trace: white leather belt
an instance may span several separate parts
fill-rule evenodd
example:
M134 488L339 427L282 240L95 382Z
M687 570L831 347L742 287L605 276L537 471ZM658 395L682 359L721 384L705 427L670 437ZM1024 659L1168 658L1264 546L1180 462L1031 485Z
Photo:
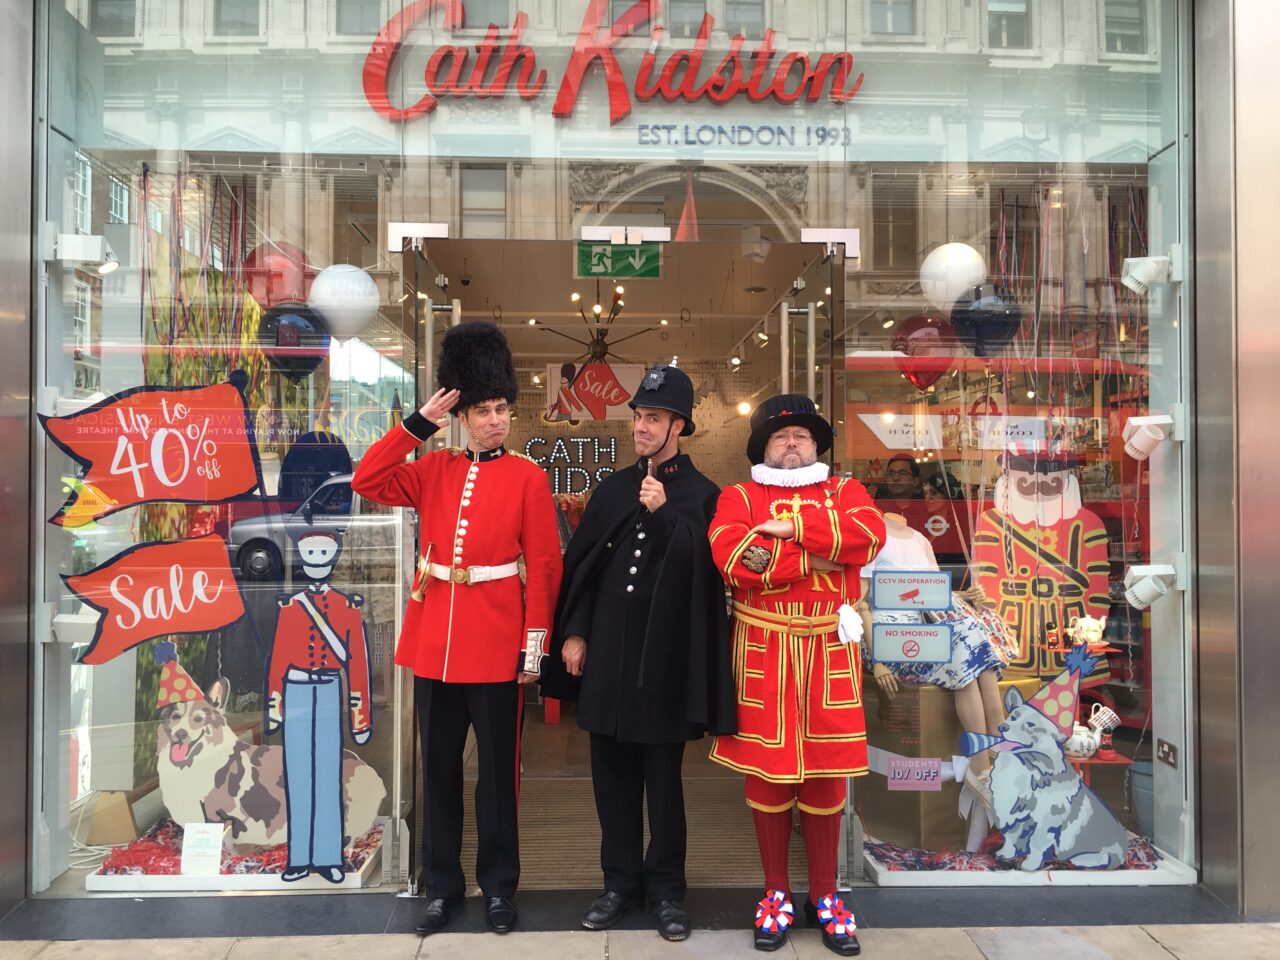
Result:
M462 585L467 585L504 579L518 575L519 567L517 560L503 565L489 566L453 567L435 563L429 563L430 576Z

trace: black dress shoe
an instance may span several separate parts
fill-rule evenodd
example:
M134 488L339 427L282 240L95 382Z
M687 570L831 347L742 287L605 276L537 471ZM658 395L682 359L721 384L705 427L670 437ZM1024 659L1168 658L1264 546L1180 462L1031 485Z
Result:
M758 950L769 952L778 950L787 942L790 926L794 919L794 911L786 892L770 890L758 905L755 923L753 946Z
M662 900L652 903L651 911L656 921L656 928L661 937L665 940L675 942L687 939L690 932L690 920L689 915L680 902L672 900Z
M446 926L449 920L449 902L443 898L429 900L415 927L415 931L425 936L438 932Z
M823 944L829 950L841 956L855 956L860 954L860 946L856 933L856 924L852 917L852 910L844 905L842 900L835 898L834 906L838 922L824 921L818 916L818 908L807 898L804 906L807 922L812 926L821 927ZM844 924L838 921L842 914L847 914L847 920L855 929L847 932L841 928Z
M518 914L513 902L509 898L503 897L487 897L486 916L488 925L495 933L506 933L511 931L516 925Z
M633 899L607 890L604 894L594 900L582 918L582 926L589 930L604 930L614 926L633 905Z

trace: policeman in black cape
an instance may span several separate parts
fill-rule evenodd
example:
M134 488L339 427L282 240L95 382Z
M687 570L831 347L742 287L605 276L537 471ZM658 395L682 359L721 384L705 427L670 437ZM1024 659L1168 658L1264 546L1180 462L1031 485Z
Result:
M689 917L684 908L686 832L681 769L686 742L737 730L725 588L711 557L707 536L720 490L679 449L680 437L694 434L693 388L688 376L675 365L660 364L647 371L633 400L633 438L639 461L608 476L593 492L566 553L551 647L542 673L543 695L577 701L577 724L589 733L593 784L602 834L601 859L605 889L583 916L583 927L599 930L613 926L629 908L647 900L659 933L667 940L683 940L689 935ZM643 847L643 805L647 796L651 842Z

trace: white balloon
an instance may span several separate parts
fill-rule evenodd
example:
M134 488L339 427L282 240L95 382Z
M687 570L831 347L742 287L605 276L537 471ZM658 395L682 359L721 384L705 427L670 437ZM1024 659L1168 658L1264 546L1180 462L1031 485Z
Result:
M953 242L942 245L931 252L922 263L920 273L921 288L925 296L933 305L949 311L959 299L986 279L987 269L984 259L978 251L966 244Z
M340 339L349 339L359 334L377 314L380 298L377 285L367 272L356 266L348 264L334 264L320 271L313 281L308 299L308 305L323 316L331 335Z

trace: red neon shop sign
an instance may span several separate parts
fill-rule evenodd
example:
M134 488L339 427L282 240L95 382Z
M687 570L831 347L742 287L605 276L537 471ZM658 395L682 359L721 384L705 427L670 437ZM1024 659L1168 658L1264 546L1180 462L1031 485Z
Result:
M742 34L735 35L719 63L711 69L703 63L714 19L705 14L692 48L675 50L660 64L652 46L643 56L630 84L617 59L614 45L650 24L661 0L638 0L612 23L605 23L611 0L591 0L551 110L555 117L572 117L591 67L598 64L605 77L612 126L627 116L632 110L632 96L643 103L652 100L723 103L742 96L753 102L818 102L825 92L835 103L845 103L857 93L863 81L862 73L854 76L854 57L848 52L819 54L815 60L801 52L780 53L773 45L775 31L769 28L749 52ZM433 111L441 98L501 98L512 92L527 101L539 95L546 85L547 72L538 68L536 51L521 40L529 18L520 11L510 31L504 35L491 23L475 48L445 44L431 53L423 73L427 91L414 104L398 107L391 103L387 80L395 59L411 31L437 9L443 12L443 26L450 31L466 25L462 0L415 0L390 19L378 34L366 58L362 76L365 98L377 113L394 122L409 121ZM655 41L661 36L662 28L655 24L650 32Z

